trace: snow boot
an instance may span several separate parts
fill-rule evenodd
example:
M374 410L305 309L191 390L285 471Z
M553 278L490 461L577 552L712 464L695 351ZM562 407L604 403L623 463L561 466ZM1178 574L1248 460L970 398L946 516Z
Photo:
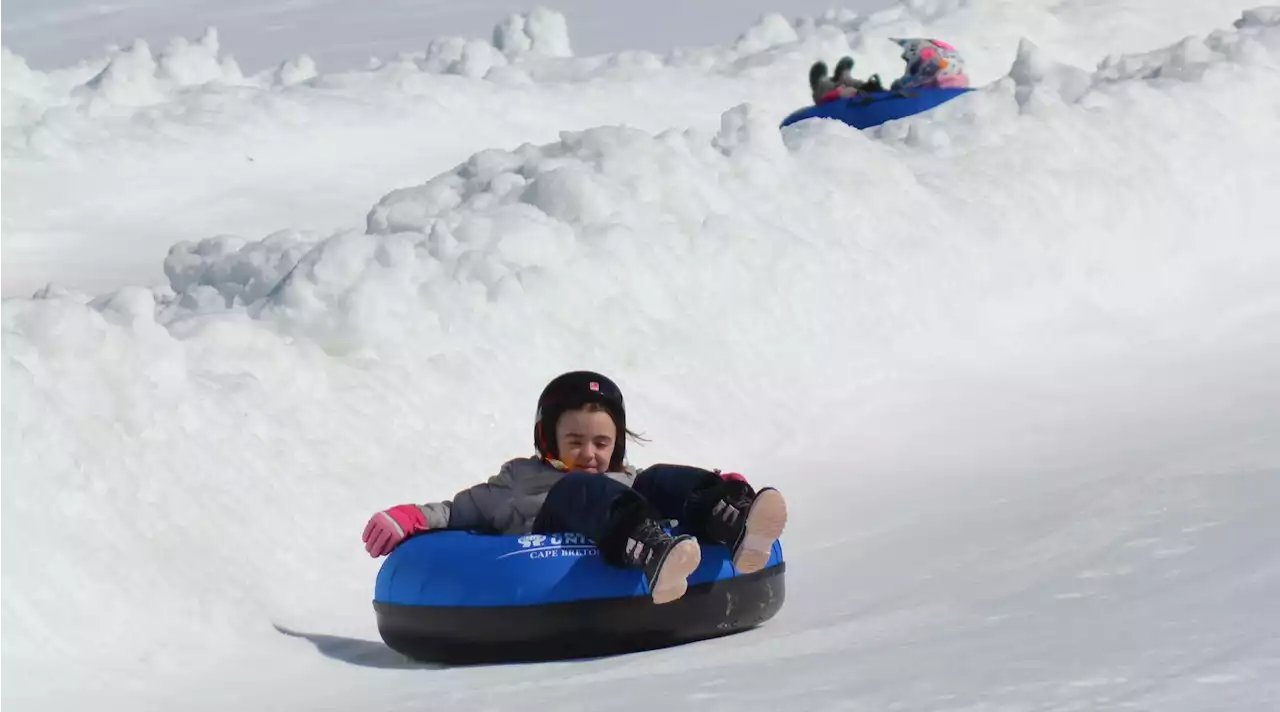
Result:
M773 545L781 535L787 521L787 510L785 500L779 491L770 487L755 493L745 483L738 487L730 487L711 507L705 526L707 537L730 548L733 566L739 573L750 574L763 569L771 557Z
M825 62L819 61L812 64L809 74L809 81L812 92L816 95L829 90L830 81L828 78L828 68Z
M848 56L843 56L837 63L832 78L836 85L848 83L850 79L849 75L854 66L854 60Z
M701 549L695 537L687 535L675 536L669 535L656 520L645 518L629 535L624 546L624 558L626 565L643 569L654 604L665 604L680 598L687 592L687 578L701 562Z

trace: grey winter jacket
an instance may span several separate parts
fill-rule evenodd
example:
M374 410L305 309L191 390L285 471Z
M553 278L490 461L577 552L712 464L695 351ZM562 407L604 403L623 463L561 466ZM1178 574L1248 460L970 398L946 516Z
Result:
M466 529L508 535L529 533L549 490L566 474L536 457L512 459L503 464L498 474L487 481L464 490L448 500L417 505L423 511L429 529ZM628 466L624 472L612 472L605 475L631 487L637 472Z

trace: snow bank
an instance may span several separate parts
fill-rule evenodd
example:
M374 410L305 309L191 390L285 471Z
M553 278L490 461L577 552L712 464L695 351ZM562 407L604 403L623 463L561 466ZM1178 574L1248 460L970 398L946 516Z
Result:
M404 55L414 60L419 70L445 74L458 74L472 79L505 78L509 81L529 81L522 72L502 71L513 63L523 63L552 58L567 58L573 56L566 18L563 14L543 8L537 8L529 12L512 14L493 28L492 42L477 38L447 37L432 40L424 55ZM499 67L499 75L491 75L491 71Z
M175 39L161 52L141 43L57 72L33 72L11 53L4 58L4 176L7 180L5 294L27 296L53 280L93 292L133 283L162 284L161 259L171 244L227 234L250 240L268 231L298 227L323 230L358 227L369 204L392 189L421 182L485 148L554 141L560 131L621 124L652 132L689 128L714 131L721 112L744 102L780 119L809 100L804 76L814 59L853 55L859 72L891 78L903 70L892 36L927 34L945 37L961 48L979 85L1005 77L1024 39L1055 60L1088 72L1108 54L1152 49L1204 28L1227 25L1246 3L1175 6L1144 0L1129 0L1117 9L1044 2L1010 4L985 0L960 6L917 1L868 15L840 12L789 21L773 12L723 46L572 57L568 17L545 9L508 17L488 38L443 37L374 60L365 71L333 73L304 55L281 60L274 68L246 75L212 30L199 39Z
M20 93L28 93L32 90L31 83L36 75L29 67L23 58L12 53L8 48L0 48L0 56L3 60L3 80L4 88ZM17 88L13 87L16 82L19 86Z
M292 270L299 260L310 248L315 236L304 236L295 231L281 231L256 242L248 243L234 236L209 238L196 243L184 242L174 245L163 265L172 290L182 296L173 307L181 310L199 312L252 304L267 295Z
M531 12L511 15L503 22L494 28L492 45L507 56L571 57L573 53L571 49L567 23L564 15L544 8L537 8Z
M196 43L189 43L183 38L175 38L166 50L154 58L145 42L139 41L113 58L102 72L86 83L86 90L115 104L124 105L143 105L164 100L166 92L159 86L162 82L172 88L204 85L213 82L235 84L243 81L243 76L234 60L229 58L219 58L219 45L216 30L210 27Z
M21 57L14 55L6 48L0 48L0 87L4 92L0 109L0 126L30 122L38 118L42 105L49 101L46 97L47 88L43 84L40 75L32 71Z
M1126 126L1131 93L1158 107L1166 91L1154 79L1200 80L1209 86L1224 82L1236 71L1274 67L1276 31L1272 26L1250 26L1150 53L1111 59L1091 75L1048 59L1028 43L1005 80L930 117L900 122L875 134L886 142L925 149L897 155L838 126L812 123L780 135L771 117L745 105L724 114L720 132L671 131L656 135L617 126L565 133L555 145L486 151L421 186L393 191L370 210L366 235L345 234L310 251L261 310L297 330L314 321L328 323L351 304L374 313L426 298L424 314L471 322L491 307L521 309L523 304L570 302L578 290L570 276L590 267L610 275L588 288L595 303L616 303L628 331L652 318L674 319L669 298L648 281L655 272L674 283L730 285L714 297L724 304L759 304L759 294L787 294L796 280L792 268L838 290L861 312L880 315L888 305L868 303L862 282L889 277L823 261L828 254L890 249L941 255L999 246L1008 257L1026 249L1027 266L1036 271L1034 253L1048 247L1034 239L1009 244L1014 235L1070 236L1104 251L1114 239L1158 249L1176 236L1191 241L1184 221L1207 228L1228 217L1218 201L1179 196L1194 176L1150 176L1151 165L1228 166L1221 150L1205 156L1148 117ZM1094 158L1065 145L1060 163L1092 179L1069 199L1043 200L1063 190L1057 174L1039 174L1012 146L1031 145L1048 134L1098 131L1088 112L1118 117L1111 142L1099 135ZM1198 86L1201 101L1180 110L1181 121L1213 134L1221 122L1250 124L1262 106L1229 90ZM1181 201L1190 213L1167 218L1144 214L1146 228L1130 236L1128 219L1108 226L1105 216L1124 215L1132 199L1126 186L1141 184L1144 204ZM1234 204L1248 204L1268 183L1272 170L1264 163L1233 174ZM1111 256L1120 272L1137 267L1151 257L1145 250L1120 250ZM985 173L1000 166L1002 212L989 216L992 190ZM1130 131L1149 133L1126 161L1112 165ZM1017 117L1027 111L1044 117L1045 123L1028 125ZM891 244L891 235L933 235ZM1245 135L1264 145L1264 135L1247 128ZM922 213L909 205L935 205L942 209ZM1262 233L1248 228L1238 238L1247 241ZM927 293L931 273L914 286ZM336 338L349 345L354 334L344 331ZM832 203L831 197L847 191L850 198ZM1248 210L1236 221L1261 218ZM691 331L717 331L710 322ZM366 292L385 302L364 303ZM533 323L528 337L548 325Z
M672 67L732 75L784 59L788 66L843 52L856 55L858 70L896 78L902 71L899 49L887 38L902 36L939 36L960 47L977 82L984 83L1004 74L1020 40L1026 38L1073 63L1088 67L1106 53L1154 48L1249 7L1245 2L1199 6L1168 7L1153 0L1128 0L1120 10L1101 10L1087 3L1032 2L1012 5L994 0L960 3L949 0L912 0L869 15L834 10L818 17L789 20L777 13L768 13L735 40L720 46L680 49L665 54L632 52L574 59L566 15L544 8L512 14L495 26L491 38L441 37L431 40L425 52L402 51L398 56L376 59L372 72L391 64L403 69L406 61L427 74L455 74L481 80L493 70L517 61L535 81L591 81L618 65L636 69L634 58L644 56L652 71ZM315 62L305 55L281 61L277 69L245 77L232 57L221 56L216 28L209 28L197 41L177 37L156 57L141 39L99 61L101 71L72 92L122 106L139 106L180 100L188 87L234 85L264 89L295 84L316 74ZM788 80L802 83L803 75Z
M820 347L836 340L850 364L892 353L918 329L981 324L1015 332L1042 317L1038 310L1012 299L988 300L991 283L950 277L958 264L986 264L995 254L1021 284L1055 284L1063 313L1082 306L1071 299L1106 289L1113 319L1135 318L1162 301L1197 310L1184 271L1220 245L1201 242L1202 235L1226 232L1244 257L1258 258L1269 217L1257 209L1274 170L1267 161L1241 161L1235 150L1266 156L1265 92L1238 92L1235 82L1265 83L1277 57L1275 24L1252 19L1233 30L1149 53L1111 58L1091 75L1053 61L1027 42L1006 79L930 115L859 135L831 122L812 122L779 134L771 116L745 105L724 113L718 133L689 130L654 134L618 126L565 133L556 144L487 150L420 186L393 191L371 208L365 233L351 231L323 240L314 232L281 231L258 243L229 236L175 245L164 265L169 283L158 312L161 323L235 311L336 353L414 359L463 351L490 340L539 343L550 333L573 333L579 314L544 311L543 305L591 302L615 315L599 329L609 339L667 344L693 339L687 350L757 351L798 303L840 304L807 324L786 324L789 340ZM1170 273L1141 291L1128 287L1131 271L1146 268L1155 254ZM1235 142L1208 152L1182 134L1229 133ZM726 330L724 313L749 309L759 317ZM1199 176L1217 171L1231 178L1206 189ZM758 362L733 375L733 359L722 365L736 378L754 377ZM552 369L561 356L551 352L529 366ZM585 343L583 355L609 359L608 349ZM584 286L572 277L586 272L602 275ZM912 330L897 319L909 304Z
M62 99L99 106L104 103L121 107L142 107L181 100L191 87L204 87L212 92L229 85L264 90L295 85L317 76L317 65L307 54L282 61L275 69L245 77L234 58L221 55L217 29L210 27L195 41L176 36L163 51L156 55L142 39L95 62L101 69L69 90L72 96ZM425 53L416 56L423 71L483 78L489 69L514 60L572 56L566 20L562 14L541 8L525 13L513 14L494 28L493 42L455 37L434 39ZM5 47L6 74L5 91L28 96L32 84L48 84L48 72L33 72L22 59ZM6 125L24 123L6 121Z

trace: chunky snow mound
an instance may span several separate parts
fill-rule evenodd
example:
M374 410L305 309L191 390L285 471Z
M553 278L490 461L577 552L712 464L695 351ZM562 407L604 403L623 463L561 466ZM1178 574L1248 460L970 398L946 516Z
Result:
M809 101L805 75L811 61L853 54L859 74L899 75L903 68L891 36L943 36L961 48L979 85L1005 77L1024 39L1051 57L1089 72L1108 55L1147 51L1231 22L1249 2L1169 4L1147 0L1110 4L977 0L967 3L910 1L868 15L842 11L792 19L772 12L728 43L661 52L631 51L575 57L570 42L571 20L551 10L537 10L508 16L486 37L445 37L384 48L364 69L339 71L306 53L269 55L275 60L249 72L226 49L225 35L212 28L197 39L133 43L61 70L32 71L22 58L5 50L3 92L5 211L4 295L27 296L51 282L90 291L164 282L159 262L171 243L223 234L256 240L266 233L294 227L326 231L358 226L367 207L390 190L422 182L484 149L553 142L561 131L619 124L655 133L674 128L716 130L720 113L745 102L779 119ZM348 23L367 28L372 19L362 16Z

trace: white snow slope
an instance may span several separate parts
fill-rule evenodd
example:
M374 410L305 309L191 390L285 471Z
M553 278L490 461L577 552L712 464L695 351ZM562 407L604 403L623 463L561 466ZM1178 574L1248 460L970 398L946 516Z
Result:
M306 62L245 78L209 39L156 57L143 47L65 71L35 72L4 55L3 540L3 709L197 710L653 709L655 705L710 710L1260 710L1280 708L1280 266L1280 9L1216 2L970 2L795 21L769 16L733 44L675 53L570 57L563 15L543 11L504 23L500 43L446 43L368 71L312 76ZM449 668L409 664L379 642L369 601L377 566L358 541L368 515L391 504L444 498L527 452L534 398L550 376L583 366L612 374L627 392L631 420L651 441L631 451L636 464L670 460L738 470L789 495L787 604L759 630L675 649L573 663ZM778 130L778 120L805 101L807 63L852 51L863 71L898 72L888 37L926 34L952 40L969 59L981 89L926 114L862 133L826 120Z

